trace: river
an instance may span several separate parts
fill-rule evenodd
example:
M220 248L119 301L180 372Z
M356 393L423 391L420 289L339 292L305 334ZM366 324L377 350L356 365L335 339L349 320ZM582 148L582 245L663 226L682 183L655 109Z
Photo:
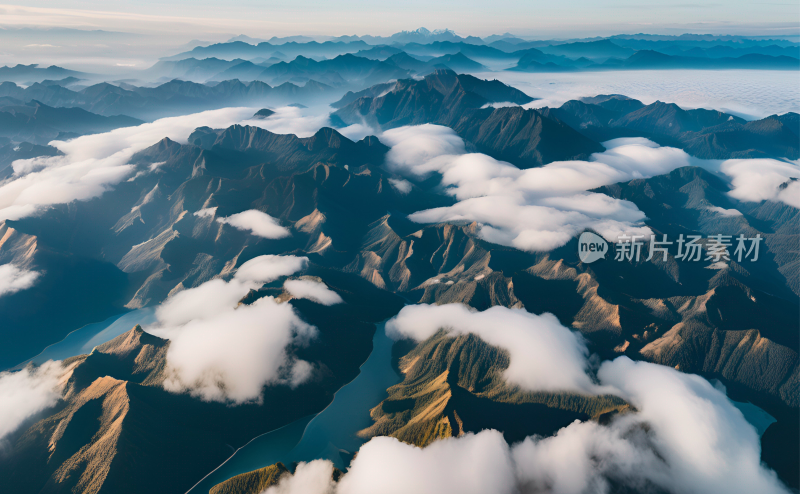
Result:
M29 363L40 364L50 360L63 360L73 356L90 353L94 347L110 340L130 330L137 324L146 325L155 322L155 308L144 308L113 316L101 322L86 325L69 333L64 339L45 348L37 355L15 366L10 370L16 370L20 369Z

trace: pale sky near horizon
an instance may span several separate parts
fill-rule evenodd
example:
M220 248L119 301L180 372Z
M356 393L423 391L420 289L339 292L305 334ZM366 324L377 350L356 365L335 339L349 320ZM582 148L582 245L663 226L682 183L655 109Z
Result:
M758 3L751 0L686 0L684 4L659 0L409 0L388 2L372 0L278 0L268 1L246 0L116 0L112 2L96 0L30 0L24 5L0 4L0 66L36 63L43 65L54 64L83 71L101 73L119 72L151 66L161 57L185 51L201 43L223 42L242 34L259 39L297 35L319 36L363 35L388 36L403 30L428 29L450 29L462 36L486 36L508 32L529 39L581 39L618 34L724 34L797 38L800 33L800 3L795 0L776 0Z
M800 2L783 0L756 2L749 0L697 0L680 3L657 0L571 0L567 1L517 0L405 0L401 2L380 2L373 0L341 0L337 1L297 0L258 1L254 0L167 0L119 0L112 2L93 0L28 1L25 5L0 5L0 27L63 27L199 37L228 34L244 34L256 37L284 36L297 34L320 35L368 34L387 35L424 26L430 29L449 28L462 35L485 36L507 32L525 36L544 37L586 37L625 33L678 34L686 32L720 34L775 35L799 34L800 30Z

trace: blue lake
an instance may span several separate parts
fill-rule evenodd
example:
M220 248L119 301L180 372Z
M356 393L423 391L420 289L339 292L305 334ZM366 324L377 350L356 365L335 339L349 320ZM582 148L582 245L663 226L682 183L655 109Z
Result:
M740 402L727 398L735 407L741 411L744 417L756 430L760 438L772 423L777 422L777 420L764 410L749 402ZM727 395L727 391L725 385L717 379L712 379L708 381L717 389Z

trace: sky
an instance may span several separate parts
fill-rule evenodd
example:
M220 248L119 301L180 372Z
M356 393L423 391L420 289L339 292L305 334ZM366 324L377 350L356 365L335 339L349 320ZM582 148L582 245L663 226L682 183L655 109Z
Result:
M659 0L563 0L558 2L537 0L413 0L385 2L370 0L340 0L335 2L314 0L233 0L222 2L215 0L153 0L102 2L98 0L36 0L22 5L0 4L0 66L22 64L57 65L92 73L123 74L126 67L148 67L162 57L184 52L200 44L224 42L239 34L262 40L293 35L325 36L360 35L386 36L423 27L432 30L450 29L463 37L510 33L527 39L581 39L618 34L722 34L797 38L800 33L800 3L793 0L777 0L770 2L704 0L682 3Z
M334 2L311 0L281 0L273 1L239 0L223 2L209 0L129 1L104 2L97 0L29 1L24 5L0 5L0 26L46 26L194 36L228 34L243 34L262 37L302 34L331 35L360 34L387 35L424 26L430 29L452 29L458 33L485 36L509 31L521 35L541 37L571 37L643 32L665 34L692 32L761 35L797 33L800 19L800 4L795 1L754 2L750 0L704 0L679 3L660 0L614 0L608 1L574 0L557 2L536 0L438 0L407 0L403 2L379 2L372 0L342 0Z

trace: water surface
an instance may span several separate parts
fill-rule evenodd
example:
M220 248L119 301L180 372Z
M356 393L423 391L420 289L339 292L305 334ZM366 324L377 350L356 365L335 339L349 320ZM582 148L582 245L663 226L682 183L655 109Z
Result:
M58 342L48 346L40 353L34 357L19 364L12 369L16 370L23 367L29 363L41 364L49 360L61 360L78 355L90 353L94 347L110 340L130 330L137 324L145 325L155 322L155 308L144 308L113 316L101 322L86 325L69 333L65 338Z

